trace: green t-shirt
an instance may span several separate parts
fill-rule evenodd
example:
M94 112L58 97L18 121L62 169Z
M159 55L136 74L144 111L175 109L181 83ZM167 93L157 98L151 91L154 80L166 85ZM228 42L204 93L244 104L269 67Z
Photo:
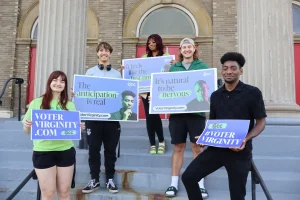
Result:
M33 148L34 151L62 151L67 150L74 146L74 145L73 141L69 140L34 140L33 143L34 147ZM22 122L23 124L25 120L31 120L31 110L36 109L40 109L42 102L43 97L40 97L35 99L31 102ZM59 100L52 100L50 104L50 109L53 110L63 110L59 104ZM76 110L75 104L73 102L69 101L66 106L68 110L72 111Z
M198 59L197 59L192 62L193 63L188 63L178 62L172 65L169 71L170 72L187 71L196 70L209 69L209 66L205 63L202 61ZM198 113L192 113L198 115L205 116L205 113L200 112Z

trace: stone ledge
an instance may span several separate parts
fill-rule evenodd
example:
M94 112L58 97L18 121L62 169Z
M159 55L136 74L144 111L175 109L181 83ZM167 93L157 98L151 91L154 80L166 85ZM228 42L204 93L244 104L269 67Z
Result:
M13 116L13 112L8 110L0 110L0 118L12 118Z
M266 118L266 124L269 125L276 125L280 126L284 125L289 126L300 126L300 118Z

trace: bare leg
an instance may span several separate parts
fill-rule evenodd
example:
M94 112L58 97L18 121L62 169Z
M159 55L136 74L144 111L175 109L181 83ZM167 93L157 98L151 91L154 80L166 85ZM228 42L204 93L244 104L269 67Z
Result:
M73 175L74 165L73 165L69 167L57 167L57 187L58 199L61 200L70 200L70 189Z
M180 144L175 144L174 146L174 150L172 158L172 176L179 176L181 168L182 168L184 157L184 152L186 145L186 143L182 143Z
M35 169L35 171L37 175L41 191L42 196L42 200L54 200L54 198L56 190L56 166L53 166L53 167L45 169Z
M191 142L190 144L192 149L193 155L194 160L203 150L204 149L200 148L200 146L196 144Z

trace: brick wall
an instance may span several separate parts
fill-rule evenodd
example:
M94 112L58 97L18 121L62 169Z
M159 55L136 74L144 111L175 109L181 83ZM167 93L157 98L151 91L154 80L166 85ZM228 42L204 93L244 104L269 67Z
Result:
M38 2L40 0L19 0L19 9L20 9L18 18L18 22L19 22L28 10L30 7L31 6L32 6L34 2Z
M204 61L205 63L209 65L209 67L216 67L214 66L213 65L213 55L212 57L213 53L212 51L213 49L213 45L210 43L200 43L198 46L198 50L200 57L200 59Z
M236 0L213 0L213 40L214 38L213 47L213 66L217 67L221 65L220 64L220 59L222 55L228 51L237 51L237 11ZM219 70L220 75L220 66L218 72Z
M18 58L15 63L15 76L19 78L23 78L25 83L21 85L21 112L25 114L25 109L27 101L27 97L28 77L29 70L30 54L30 46L28 45L17 45L16 52L16 57ZM14 95L13 108L14 116L18 116L18 89L19 91L18 85L14 85Z
M123 0L125 1L124 12L124 20L122 21L124 21L126 17L133 7L139 0Z
M201 0L201 1L205 6L210 16L212 16L213 10L213 5L212 7L213 3L213 0Z
M122 59L127 59L136 58L136 44L123 44L123 55Z
M139 0L89 0L89 4L96 13L99 23L99 32L98 41L107 41L113 46L114 50L111 60L112 65L116 68L118 68L122 59L135 57L136 53L136 44L122 44L122 38L123 24L126 17L133 7ZM210 66L213 67L219 66L219 58L225 52L229 50L235 50L237 42L236 35L237 30L236 25L236 9L235 0L201 0L207 9L213 20L213 24L214 44L208 43L203 43L199 44L199 48L200 58ZM24 112L26 99L27 85L28 67L29 50L26 45L18 45L16 51L17 62L13 64L13 59L7 59L14 57L14 48L9 55L5 55L6 63L9 61L11 66L15 66L15 75L24 78L25 82L22 92L22 107ZM88 43L86 49L86 68L90 68L96 64L97 60L95 49L97 45L96 43ZM32 4L38 0L19 0L20 4L20 12L18 17L13 17L15 25L10 23L12 30L16 28L16 19L21 19ZM5 5L6 7L13 4L11 0L2 0L1 4ZM5 72L5 78L13 74L12 69ZM13 30L9 32L4 32L11 38L15 39L15 35L12 37ZM17 111L17 99L15 98L13 105L15 111ZM9 11L5 10L5 12L11 14L15 6L10 6ZM16 89L13 94L16 98L17 91ZM3 27L3 20L1 19L0 23ZM5 31L0 30L0 34ZM2 79L0 74L0 84Z
M121 65L122 49L122 38L123 16L123 0L106 0L100 1L94 0L90 0L89 5L94 9L97 14L99 22L99 41L105 41L111 44L113 48L113 53L111 59L111 63L113 67L117 68ZM94 62L97 60L95 58Z
M96 50L97 44L90 44L87 46L86 53L86 70L96 65L97 63L98 57L97 59Z
M13 71L15 59L15 49L16 31L17 27L18 7L18 0L1 0L0 5L1 9L0 10L0 46L1 44L0 53L0 67L1 71L0 78L0 91L1 91L7 79L13 76ZM10 83L7 88L2 98L1 97L2 102L2 106L0 106L0 110L10 110L11 108L12 84Z

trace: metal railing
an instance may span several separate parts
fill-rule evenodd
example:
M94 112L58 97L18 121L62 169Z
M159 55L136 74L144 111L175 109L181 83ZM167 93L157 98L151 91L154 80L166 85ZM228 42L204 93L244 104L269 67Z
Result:
M266 185L257 168L253 160L251 162L251 186L252 196L252 200L256 200L256 184L260 184L267 199L268 200L273 200L273 199L269 191L268 190Z
M20 184L10 195L6 200L12 200L19 192L27 183L31 178L35 180L37 180L37 178L34 168L28 175ZM37 182L37 193L36 200L41 200L41 192L38 181Z
M267 199L268 200L273 200L273 199L270 193L267 188L267 187L258 170L253 160L251 162L251 170L250 168L251 174L251 182L252 200L256 200L256 184L260 184ZM31 178L35 180L37 180L37 178L35 171L36 170L32 170L29 174L20 184L11 194L6 200L13 200L13 199L26 184ZM39 186L39 182L37 181L37 192L36 200L41 200L41 191ZM75 182L74 182L76 170L76 166L75 164L74 169L73 178L71 188L74 188L75 186Z
M18 92L18 101L19 99L18 104L18 121L22 120L21 119L21 84L25 83L23 82L25 81L21 78L9 78L6 82L4 86L0 95L0 106L2 106L2 102L1 99L5 92L6 88L8 84L11 80L15 80L15 84L18 84L19 87L17 88L19 89Z

